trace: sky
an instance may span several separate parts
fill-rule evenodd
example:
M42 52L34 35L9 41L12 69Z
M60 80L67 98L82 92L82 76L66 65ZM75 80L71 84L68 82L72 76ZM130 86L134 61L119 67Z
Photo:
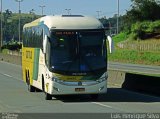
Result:
M23 0L23 2L21 2L21 12L24 13L29 13L30 10L33 9L35 10L35 13L40 15L42 14L42 10L40 6L39 8L40 4L41 6L45 5L44 12L45 15L56 15L67 14L67 11L64 9L71 9L70 12L72 14L90 15L91 16L98 17L98 12L95 11L100 11L99 13L99 17L107 16L106 17L112 17L112 16L117 13L117 0ZM14 13L18 13L19 8L18 7L18 2L17 2L14 0L2 0L3 2L2 6L4 12L7 9L11 10ZM131 1L129 0L119 0L120 5L119 3L120 9L119 7L120 13L121 14L125 14L126 10L130 9Z

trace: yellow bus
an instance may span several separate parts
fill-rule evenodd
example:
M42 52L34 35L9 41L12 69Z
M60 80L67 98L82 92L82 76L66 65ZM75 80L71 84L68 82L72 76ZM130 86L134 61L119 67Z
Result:
M23 34L22 59L22 66L23 80L27 83L29 92L34 92L38 89L42 90L45 94L45 100L51 100L53 95L59 95L82 94L90 94L93 98L97 98L99 94L107 92L107 76L108 78L107 69L107 52L106 41L105 30L101 22L95 18L87 16L77 15L59 15L55 16L45 16L34 21L30 23L25 24L23 30Z

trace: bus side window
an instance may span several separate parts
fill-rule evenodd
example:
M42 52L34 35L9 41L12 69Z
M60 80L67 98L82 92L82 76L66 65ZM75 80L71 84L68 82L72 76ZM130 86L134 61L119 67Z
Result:
M26 45L26 29L24 29L23 32L23 37L22 35L23 39L22 37L23 41L22 39L24 48Z

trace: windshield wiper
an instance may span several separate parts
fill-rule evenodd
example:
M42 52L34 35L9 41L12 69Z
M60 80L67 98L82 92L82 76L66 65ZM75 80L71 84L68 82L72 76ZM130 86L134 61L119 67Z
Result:
M62 64L71 63L73 61L63 61Z

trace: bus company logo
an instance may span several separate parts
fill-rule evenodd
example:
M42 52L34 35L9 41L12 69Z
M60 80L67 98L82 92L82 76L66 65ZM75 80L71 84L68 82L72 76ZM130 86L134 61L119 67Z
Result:
M26 51L26 58L28 59L32 59L32 51Z

